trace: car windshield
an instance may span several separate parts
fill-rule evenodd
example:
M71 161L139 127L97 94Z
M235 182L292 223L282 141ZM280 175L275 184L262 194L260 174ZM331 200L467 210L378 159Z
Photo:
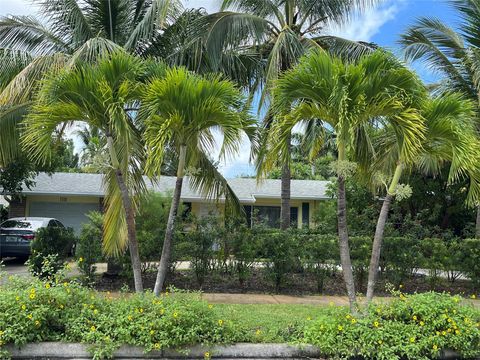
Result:
M41 227L42 227L43 223L42 221L38 220L34 221L30 220L7 220L1 224L1 228L6 228L27 229L36 230Z

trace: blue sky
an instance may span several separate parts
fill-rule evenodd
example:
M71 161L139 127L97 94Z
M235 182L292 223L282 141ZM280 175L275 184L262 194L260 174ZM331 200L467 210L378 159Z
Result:
M330 31L338 35L354 40L371 41L390 49L400 55L399 47L396 43L400 34L419 17L428 16L436 17L448 24L455 27L458 22L455 13L446 0L383 0L375 7L353 17L348 23L338 27L332 27ZM249 164L249 145L246 141L242 147L240 154L235 159L230 159L220 164L220 169L226 177L233 177L243 174L251 174L254 170ZM15 14L34 14L35 8L31 6L29 0L0 0L0 15ZM210 12L218 10L221 0L183 0L185 5L192 8L203 7ZM437 75L419 65L413 66L425 82L435 81Z

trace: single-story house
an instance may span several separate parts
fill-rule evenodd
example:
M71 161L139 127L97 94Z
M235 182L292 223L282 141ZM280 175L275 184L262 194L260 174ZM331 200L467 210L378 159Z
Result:
M102 210L104 191L101 174L73 173L55 173L51 175L42 172L35 179L35 185L28 189L24 189L19 199L10 203L9 216L14 217L33 216L57 218L67 226L72 227L78 232L82 224L87 221L86 214L93 210ZM280 217L280 180L267 179L257 184L257 179L245 178L228 179L229 184L244 207L250 224L258 218L264 219L272 226L278 225ZM313 213L322 200L330 199L325 192L329 181L303 180L291 180L291 213L292 221L299 227L308 227L313 221ZM222 200L217 202L206 199L200 194L191 188L187 177L184 182L181 196L181 200L192 213L199 217L224 210ZM146 180L149 189L155 191L172 195L175 184L175 177L162 176L155 185ZM252 219L254 213L256 217Z

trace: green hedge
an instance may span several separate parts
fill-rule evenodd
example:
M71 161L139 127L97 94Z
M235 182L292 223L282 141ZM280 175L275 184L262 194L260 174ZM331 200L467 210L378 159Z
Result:
M251 266L255 261L263 263L274 286L278 289L284 285L288 274L306 272L313 274L317 280L318 292L322 291L325 279L338 269L340 264L337 235L319 234L314 231L293 229L286 232L263 227L249 229L241 225L230 224L221 230L210 222L196 226L178 238L177 252L181 257L192 261L199 283L203 283L207 272L223 270L238 275L239 283L243 284L250 274ZM428 269L428 275L433 287L439 279L442 271L452 283L461 275L468 275L475 287L480 287L480 239L443 239L435 238L417 239L409 237L387 237L384 241L380 263L381 272L390 282L397 286L413 275L417 269ZM372 238L367 236L351 236L350 240L352 264L358 286L361 290L366 283L371 252Z

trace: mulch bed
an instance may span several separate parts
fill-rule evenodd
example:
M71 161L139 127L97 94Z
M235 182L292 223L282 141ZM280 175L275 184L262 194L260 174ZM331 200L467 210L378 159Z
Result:
M167 286L172 286L179 289L198 291L198 290L209 293L243 293L297 295L326 295L339 296L346 295L343 280L341 273L337 273L327 278L324 283L323 290L319 291L315 277L307 273L295 273L287 276L283 285L277 290L264 269L255 269L248 280L242 286L234 275L217 272L210 273L205 279L201 287L192 270L186 270L176 271L167 278ZM457 280L453 283L445 279L439 279L433 283L427 276L415 276L402 283L401 288L402 292L410 293L431 291L448 292L452 294L469 295L475 292L468 280ZM100 291L118 291L127 284L133 290L133 281L125 276L109 277L98 275L94 288ZM151 271L144 274L144 287L153 289L156 275L156 271ZM378 283L376 296L390 296L386 289L389 281L381 278ZM366 293L366 278L361 285L357 282L356 287L358 292Z

